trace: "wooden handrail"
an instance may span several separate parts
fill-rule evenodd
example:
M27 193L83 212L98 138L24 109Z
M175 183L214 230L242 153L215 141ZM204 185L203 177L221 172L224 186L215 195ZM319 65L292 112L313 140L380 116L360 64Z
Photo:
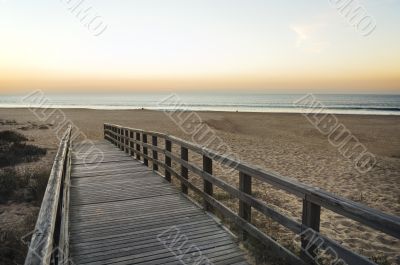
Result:
M43 199L34 231L33 232L28 251L25 261L25 265L37 265L41 264L46 265L55 263L58 264L63 264L66 259L64 251L66 246L65 242L67 226L65 217L68 215L65 208L69 202L63 197L66 193L65 189L70 188L63 183L69 173L70 157L70 149L71 127L69 126L64 135L61 141L53 164L45 193ZM64 243L60 245L60 237Z
M320 217L321 208L325 208L354 220L399 239L400 235L400 220L398 216L389 215L366 206L335 195L314 187L308 186L290 178L285 177L228 157L198 145L173 136L157 132L147 131L110 124L104 124L104 137L122 149L127 150L139 160L143 157L144 161L150 161L156 166L165 168L165 177L169 182L172 174L181 181L182 191L186 193L188 187L203 197L205 210L216 209L224 216L234 222L243 232L257 238L276 251L291 264L301 264L308 261L304 255L300 258L282 246L251 224L251 208L255 209L294 232L299 234L309 229L322 239L324 247L335 250L339 257L349 264L376 264L369 259L351 251L334 241L324 236L319 233ZM262 201L251 195L251 183L252 177L295 195L303 200L303 209L302 222L300 223L278 212ZM212 161L214 161L239 171L240 185L239 189L214 176L212 172ZM216 185L233 196L239 199L239 215L233 212L212 196L213 185ZM203 156L203 165L202 169L188 161L187 152L189 150ZM193 185L187 177L188 170L203 178L204 186L202 190ZM160 161L157 156L149 156L147 150L164 154L165 162ZM154 139L161 138L165 140L165 148L161 148L154 143ZM180 147L181 152L180 157L172 153L172 144ZM181 166L181 173L176 172L171 165L171 159ZM143 140L143 135L153 138L152 144ZM309 243L306 238L302 238L302 247ZM136 138L132 137L135 133Z

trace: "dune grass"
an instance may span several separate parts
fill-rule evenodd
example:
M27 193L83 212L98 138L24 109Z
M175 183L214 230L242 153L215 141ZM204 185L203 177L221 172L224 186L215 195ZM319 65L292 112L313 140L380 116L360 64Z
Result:
M29 140L25 136L17 132L11 131L0 131L0 168L9 166L13 166L17 164L22 163L36 161L47 153L46 149L42 148L32 145L25 143Z

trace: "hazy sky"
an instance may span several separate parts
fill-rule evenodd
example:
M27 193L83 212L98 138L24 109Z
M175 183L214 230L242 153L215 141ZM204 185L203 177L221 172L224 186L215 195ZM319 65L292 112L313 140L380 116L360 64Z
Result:
M85 0L75 9L79 0L0 0L0 92L10 92L38 88L55 91L64 90L104 90L223 89L279 91L302 89L324 89L331 92L342 90L353 91L400 92L400 0L380 0L354 1L351 5L360 5L376 23L376 29L367 37L349 23L348 18L340 14L334 3L347 0L176 0L98 0L94 1ZM87 10L87 17L82 19L79 10ZM94 31L94 23L86 26L91 19L100 26Z

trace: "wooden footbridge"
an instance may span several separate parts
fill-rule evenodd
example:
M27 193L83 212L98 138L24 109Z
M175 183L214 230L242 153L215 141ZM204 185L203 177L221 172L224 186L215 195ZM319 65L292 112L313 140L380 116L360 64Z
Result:
M186 265L227 264L248 264L244 252L238 245L238 239L212 214L216 212L236 226L240 232L240 239L253 238L264 245L269 253L287 264L312 264L317 252L329 250L338 264L376 264L319 233L320 212L323 207L399 239L400 235L400 218L382 213L362 205L243 163L177 138L164 134L105 124L104 129L105 141L72 143L71 128L68 129L60 143L26 259L25 264L182 264ZM303 199L303 210L302 223L289 218L252 196L252 178L256 178L298 196ZM252 207L301 237L301 253L292 253L252 224L251 215ZM239 189L213 176L213 162L224 164L238 171ZM235 213L220 202L213 195L214 184L239 200L239 214ZM203 178L203 189L199 188L189 180L189 171ZM202 156L202 169L189 161L189 151ZM203 204L199 205L187 196L189 188L203 198ZM181 182L181 190L177 189L170 183L172 176ZM173 147L178 147L180 154L176 154ZM179 165L177 170L173 162Z

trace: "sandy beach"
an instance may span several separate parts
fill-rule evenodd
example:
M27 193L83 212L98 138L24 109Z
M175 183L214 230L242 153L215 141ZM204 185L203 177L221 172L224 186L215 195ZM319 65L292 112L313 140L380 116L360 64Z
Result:
M364 204L389 214L400 215L400 116L335 115L367 149L376 156L377 162L373 169L362 175L354 167L353 162L342 156L338 150L328 142L327 136L321 134L302 114L237 113L223 112L198 112L202 121L216 132L241 160L260 167L297 180L305 184L321 188L327 191ZM112 123L137 128L167 133L191 141L191 136L186 134L162 112L146 110L106 110L64 109L65 116L90 139L95 140L103 139L103 122ZM389 264L400 264L400 241L367 228L362 225L323 209L321 220L321 232L362 254L371 257L387 257ZM33 140L34 144L50 149L44 161L51 161L58 144L58 140L51 125L46 129L38 129L39 124L52 124L52 120L40 121L27 109L0 109L0 120L15 120L17 124L0 126L1 130L14 129ZM301 220L301 201L293 196L264 184L255 183L254 192L258 197L282 212L298 220ZM254 223L266 231L279 241L288 246L294 241L294 235L271 221L253 212ZM238 175L227 175L217 170L216 174L233 184L237 185ZM237 201L226 197L224 203L237 211Z

